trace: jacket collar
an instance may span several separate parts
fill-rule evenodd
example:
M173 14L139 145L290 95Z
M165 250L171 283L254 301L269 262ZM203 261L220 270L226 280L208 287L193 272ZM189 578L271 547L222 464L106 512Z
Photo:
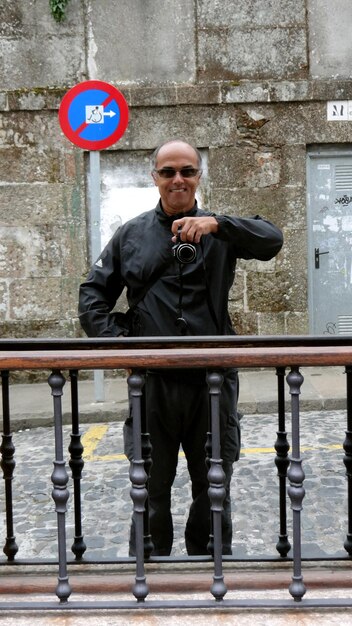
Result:
M191 210L186 213L174 214L176 215L171 216L167 215L164 211L162 207L161 200L159 200L159 201L156 207L155 206L155 211L159 219L163 221L168 223L172 223L174 220L179 219L183 217L193 216L197 214L198 207L196 199L194 205Z

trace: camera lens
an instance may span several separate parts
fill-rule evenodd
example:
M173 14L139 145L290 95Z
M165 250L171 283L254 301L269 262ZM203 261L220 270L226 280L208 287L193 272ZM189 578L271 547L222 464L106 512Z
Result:
M196 249L194 245L187 243L182 243L177 246L175 250L175 255L177 259L180 263L185 264L193 263L196 257Z

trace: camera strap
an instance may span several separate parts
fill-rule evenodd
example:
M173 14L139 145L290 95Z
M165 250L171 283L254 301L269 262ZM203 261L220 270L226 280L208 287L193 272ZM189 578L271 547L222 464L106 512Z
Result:
M177 314L178 316L176 320L176 326L178 326L180 330L182 335L186 335L189 328L187 322L183 316L182 304L183 294L183 264L178 262L179 268L179 296Z
M129 306L129 310L133 310L138 304L138 303L142 301L149 290L157 281L164 273L165 269L172 263L173 259L172 257L167 260L151 278L144 286L142 290L134 300L130 301Z
M183 293L183 264L179 263L179 295L176 325L180 328L182 335L186 335L189 328L188 324L186 320L183 316L183 309L182 305ZM219 335L220 333L219 326L214 307L211 298L210 291L209 282L207 278L207 271L203 246L202 239L200 242L200 246L202 257L202 263L203 267L205 284L206 298L208 309L216 330Z

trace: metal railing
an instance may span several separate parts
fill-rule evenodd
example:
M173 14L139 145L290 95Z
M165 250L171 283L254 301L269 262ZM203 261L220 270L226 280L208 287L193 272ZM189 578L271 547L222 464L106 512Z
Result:
M15 370L51 370L48 381L53 399L55 449L54 469L51 477L53 485L52 495L57 517L58 547L58 579L55 596L60 600L0 603L0 609L76 609L204 607L219 605L226 607L243 606L253 607L352 606L352 598L328 598L303 600L306 591L302 570L301 537L301 510L305 494L300 443L300 395L303 377L299 369L303 366L344 366L346 373L346 437L343 444L347 481L347 507L348 529L345 543L346 561L352 554L352 337L195 337L178 339L166 338L78 340L0 340L0 365L2 384L3 429L1 449L1 465L5 484L6 524L7 534L3 551L7 559L2 565L10 566L16 562L18 550L15 537L14 518L16 495L12 493L12 483L15 467L15 448L11 431L9 374ZM148 525L148 475L150 464L150 447L143 401L144 371L149 368L206 368L211 408L210 441L207 446L209 493L212 515L212 556L203 560L213 563L213 578L210 589L214 599L171 601L161 600L149 601L145 562L158 562L158 557L152 558ZM63 372L68 371L71 383L72 430L69 451L73 485L75 538L72 548L76 563L84 563L85 544L83 535L81 507L81 487L84 449L81 442L79 418L79 370L107 370L128 369L132 372L128 379L129 395L132 407L134 455L130 468L131 495L136 526L136 557L128 562L135 562L135 579L130 600L92 601L69 601L72 590L69 578L66 550L66 520L69 480L63 449L62 398L65 379ZM292 598L276 600L227 600L223 565L236 561L236 555L222 557L221 516L224 489L220 450L219 403L222 379L221 369L228 367L247 368L274 368L277 374L278 422L275 463L278 471L280 512L279 526L278 559L292 562L292 578L288 591ZM291 398L291 455L286 431L285 378ZM292 512L292 558L287 556L291 548L287 531L286 492L289 496Z

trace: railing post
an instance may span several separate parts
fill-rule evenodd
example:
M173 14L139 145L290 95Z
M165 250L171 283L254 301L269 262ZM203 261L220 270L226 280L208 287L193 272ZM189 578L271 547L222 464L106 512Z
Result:
M210 467L208 473L209 487L208 491L211 507L213 527L214 557L214 569L213 584L211 588L211 592L217 601L221 601L228 590L224 582L222 563L222 520L223 502L226 494L225 485L225 476L222 465L220 442L220 398L221 388L223 381L223 376L217 372L207 372L207 382L209 389L211 413L211 433L212 455L210 461Z
M346 372L346 381L347 387L346 391L347 403L347 430L345 431L346 435L345 439L343 443L343 448L345 453L343 461L346 468L347 484L347 504L348 526L348 532L343 546L350 556L352 555L352 366L346 366L345 370Z
M279 483L279 498L280 528L279 539L276 545L276 549L282 557L286 557L291 548L291 544L288 540L287 529L286 489L287 470L289 465L288 453L290 448L287 438L287 433L285 427L285 367L277 367L276 372L278 379L278 424L277 439L275 443L275 449L277 454L275 459L275 463L278 471Z
M61 603L66 602L71 593L67 570L65 517L67 509L66 506L69 495L67 487L68 480L68 476L63 455L62 411L62 404L61 400L63 393L63 387L65 383L65 379L59 370L54 370L49 377L48 380L53 398L54 412L55 446L55 452L54 469L51 477L53 485L52 496L55 503L55 508L57 515L58 539L59 575L56 589L56 593Z
M5 483L6 520L7 534L5 544L3 550L9 561L13 561L15 556L18 551L18 547L15 540L13 522L12 480L16 463L14 459L15 447L13 443L10 422L9 391L9 372L5 370L1 371L2 387L3 428L2 443L0 447L1 457L1 466Z
M71 469L73 482L74 508L74 512L75 534L73 543L71 549L77 560L80 560L86 549L86 545L83 538L82 529L81 500L81 480L84 463L82 456L83 454L83 447L81 441L81 436L79 430L78 386L78 370L70 370L71 392L71 406L72 424L71 441L68 449L70 454L69 464Z
M288 471L288 477L290 484L287 491L291 501L291 508L293 512L293 572L292 581L289 587L290 592L295 601L300 601L304 595L306 591L301 570L301 517L302 503L305 493L303 483L305 476L302 466L302 460L300 457L300 422L299 399L300 389L304 379L300 372L298 367L292 367L287 377L287 381L290 389L291 399L292 439L292 454Z
M146 481L147 483L147 475L144 468L144 461L142 457L141 430L141 408L142 388L144 384L144 377L138 372L134 372L128 377L129 395L132 409L133 427L133 458L130 464L130 479L132 484L130 493L134 506L133 510L135 527L135 535L136 569L135 584L133 588L133 593L139 603L144 601L149 592L148 586L146 582L144 563L144 521L145 503L147 496Z

